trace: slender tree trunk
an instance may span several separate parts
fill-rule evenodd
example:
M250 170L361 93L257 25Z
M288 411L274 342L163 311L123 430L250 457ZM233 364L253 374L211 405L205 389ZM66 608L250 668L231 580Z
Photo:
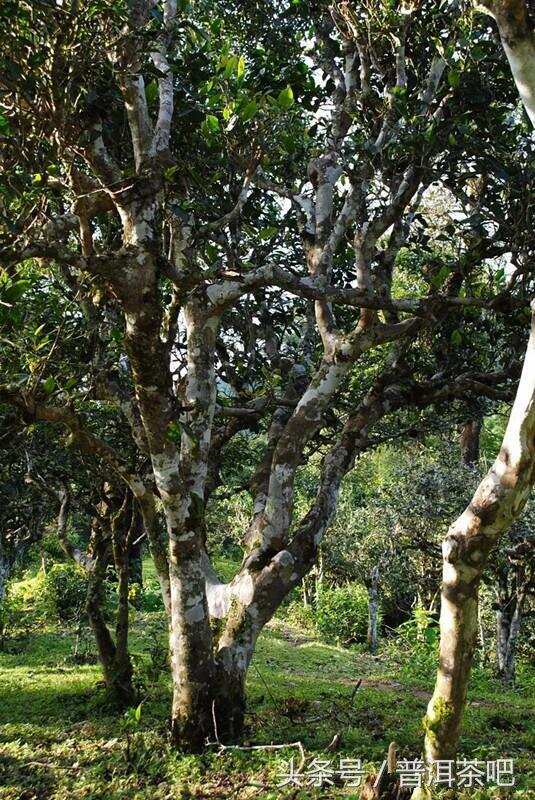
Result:
M11 560L2 552L0 543L0 603L2 602L5 596L7 585L7 583L11 573L12 565Z
M323 554L321 548L319 548L318 553L318 558L317 563L315 569L315 602L317 607L321 601L321 596L323 587L324 569Z
M369 615L367 641L370 652L374 654L377 652L378 638L378 596L379 574L379 567L376 565L372 568L370 585L368 589L369 603Z
M466 466L471 468L476 467L479 459L481 424L481 420L475 419L467 421L462 425L460 435L461 463Z
M478 622L479 634L480 646L482 654L482 663L487 665L488 659L486 641L485 633L482 618L481 611L481 607L479 604L478 611Z
M499 675L503 675L505 665L507 649L507 644L509 639L510 625L511 621L508 608L502 608L497 610L496 615L496 650L498 670Z
M497 610L496 616L497 620L497 653L498 671L502 681L506 685L513 683L515 676L515 662L516 646L521 627L523 606L525 597L524 593L520 590Z
M515 599L508 589L508 568L504 567L499 570L498 577L497 603L496 614L496 657L499 676L503 676L510 630L512 616L514 611Z
M132 546L129 558L129 573L130 583L134 583L139 585L140 589L143 587L143 576L142 553L142 539ZM138 535L142 535L141 530Z
M132 673L133 671L128 648L129 626L129 569L128 560L120 565L118 572L118 606L116 614L115 659L115 672L120 678L120 683L125 685L126 688L125 695L131 699L133 693L131 686Z
M132 667L127 646L127 639L128 625L120 618L124 611L124 583L122 589L122 598L120 585L118 620L121 637L116 645L104 617L103 611L105 568L98 564L94 571L89 573L88 591L86 605L86 609L95 638L99 659L102 669L105 684L111 698L121 706L130 704L134 698L134 690L132 684Z
M478 588L484 567L491 550L521 512L530 493L534 478L535 460L535 314L532 314L531 331L519 385L500 452L494 464L477 489L467 509L450 528L443 544L443 577L440 622L440 658L435 689L427 710L425 748L426 757L430 762L453 758L456 753L478 629Z

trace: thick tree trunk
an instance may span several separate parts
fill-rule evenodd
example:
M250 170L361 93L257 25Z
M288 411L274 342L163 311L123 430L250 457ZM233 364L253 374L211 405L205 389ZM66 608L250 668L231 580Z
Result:
M212 705L214 694L214 665L212 653L212 637L207 606L199 543L197 537L193 536L187 540L171 542L170 572L171 594L170 648L173 683L173 696L171 722L173 741L182 749L189 752L201 752L204 748L206 740L213 735Z
M521 512L529 495L534 480L535 458L535 317L534 313L520 382L500 452L494 464L477 489L469 506L451 527L443 544L443 579L440 622L440 657L435 690L428 707L425 723L426 731L425 750L427 761L450 759L455 756L473 656L477 640L478 624L478 589L483 569L491 550Z
M230 661L223 656L218 658L216 666L215 690L213 700L214 732L221 743L228 744L239 742L243 736L246 705L245 686L246 674L250 659L245 657L243 664Z
M171 623L170 646L173 681L172 734L175 743L185 750L199 752L203 750L206 740L214 735L213 712L214 693L217 679L203 565L205 532L204 527L205 502L204 498L216 393L213 360L219 317L208 313L202 304L192 301L184 310L188 336L187 355L188 372L186 385L185 400L190 409L187 422L188 429L181 436L180 461L181 483L177 494L164 496L164 505L169 533L169 572L171 591ZM155 472L160 486L165 485L157 463ZM178 462L172 466L178 478Z

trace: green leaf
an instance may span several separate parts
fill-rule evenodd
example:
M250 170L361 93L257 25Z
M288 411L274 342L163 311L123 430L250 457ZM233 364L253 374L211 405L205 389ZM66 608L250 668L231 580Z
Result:
M220 127L219 119L214 115L208 114L205 119L206 129L211 133L215 133L219 131Z
M277 233L278 228L274 227L267 227L265 228L260 230L258 235L262 241L269 239L274 235Z
M146 86L145 90L145 94L147 102L150 105L155 103L157 99L158 95L158 87L157 83L154 79Z
M12 303L16 301L22 297L30 285L30 281L26 280L20 280L7 287L3 293L3 300L8 303Z
M43 323L37 327L34 332L34 336L35 338L39 338L40 334L42 333L46 326L46 323Z
M243 77L245 73L245 61L243 57L244 56L240 56L237 61L236 70L237 78L241 80Z
M236 55L230 55L226 60L224 74L226 78L229 78L234 71L237 70L237 67L239 59Z
M292 88L289 84L278 94L277 103L280 108L286 110L290 108L294 103L294 96Z
M164 179L167 181L171 181L173 178L178 169L178 165L174 165L165 169L164 174Z
M239 113L240 118L244 121L248 121L254 117L258 110L258 106L256 100L251 100L253 101L248 102Z
M500 285L504 284L505 280L505 271L503 267L500 268L495 271L495 279L496 283Z
M463 339L462 334L460 330L456 329L451 335L451 343L457 346L461 344Z
M450 273L450 268L445 265L443 265L438 272L432 279L432 285L437 288L441 287L446 279Z
M142 704L139 704L136 708L134 713L135 719L138 723L140 721L141 717Z
M460 82L460 73L454 70L450 70L448 74L448 82L451 87L455 87L459 86Z
M44 391L48 394L50 394L55 390L56 386L56 382L54 377L53 376L49 376L43 383L43 387Z
M33 175L32 182L33 185L39 185L43 183L43 176L41 173L37 173Z

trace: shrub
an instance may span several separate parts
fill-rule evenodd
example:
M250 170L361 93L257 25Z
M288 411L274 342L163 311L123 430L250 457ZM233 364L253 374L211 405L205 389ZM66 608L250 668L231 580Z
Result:
M425 609L422 605L418 603L413 610L411 618L397 628L396 634L392 640L392 646L396 655L401 661L401 671L410 676L417 676L426 677L435 671L437 662L440 631L436 614Z
M284 619L289 623L306 631L314 631L315 625L315 613L311 606L305 606L301 599L292 600L284 611Z
M87 590L87 577L82 569L73 563L59 563L53 565L44 576L41 601L47 616L57 618L62 622L72 622L78 619L82 613L85 606Z
M25 621L28 622L24 612L24 605L21 597L12 591L12 587L9 586L3 598L0 602L0 651L5 650L7 642L12 639L23 629Z
M365 587L356 583L349 583L344 586L323 589L320 595L315 615L316 627L320 636L324 641L347 645L366 642L368 625L368 594Z
M139 607L145 612L155 612L164 610L163 600L159 583L156 579L149 579L143 584Z

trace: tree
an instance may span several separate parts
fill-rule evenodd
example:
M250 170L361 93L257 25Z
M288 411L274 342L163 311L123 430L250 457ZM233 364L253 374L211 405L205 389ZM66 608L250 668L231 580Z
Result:
M491 78L472 57L463 18L451 26L451 7L428 2L412 7L309 4L246 4L197 4L135 0L108 8L94 1L79 15L77 3L17 8L9 1L0 13L9 49L3 57L4 127L11 135L6 146L2 261L8 281L16 283L22 269L41 269L83 312L92 354L90 365L77 357L75 386L54 373L49 358L31 381L25 368L11 370L0 390L0 401L15 407L26 420L65 428L81 452L99 460L128 486L140 507L169 615L173 685L172 738L185 749L201 750L215 725L224 741L241 735L245 677L259 634L278 606L314 565L321 540L335 510L340 484L366 442L372 426L386 415L429 398L496 392L504 373L493 368L477 371L476 345L460 362L451 352L475 326L484 338L487 318L507 311L512 331L523 313L526 287L519 279L507 284L492 260L512 252L521 277L529 229L511 223L526 206L526 185L521 180L522 153L506 151L510 141L519 149L519 125L503 130L508 96L500 75ZM206 545L206 508L221 479L221 454L239 431L261 428L266 441L249 482L254 508L244 535L244 563L230 584L217 579ZM294 514L295 477L301 464L325 442L325 456L315 498L301 520ZM436 181L447 188L465 223L437 226L433 214L425 211L424 195ZM112 407L130 425L132 454L123 452L98 425L97 411ZM163 541L156 523L158 505L166 518L167 542ZM427 375L434 346L444 370ZM420 348L422 358L413 365L406 353ZM504 190L500 171L503 164L511 179ZM492 44L482 57L496 58Z
M484 0L480 3L476 3L476 8L487 11L495 20L497 24L502 44L509 63L514 80L527 113L533 125L535 126L535 38L527 4L524 0Z
M531 523L532 516L525 513L524 517L528 517L515 525L510 533L509 539L499 553L493 570L496 574L496 649L498 672L503 682L508 685L514 681L516 647L521 628L524 612L534 588L533 559L534 542Z
M41 488L43 492L57 499L59 506L57 525L57 537L66 556L87 573L87 594L85 607L95 638L105 684L111 699L122 706L132 703L135 698L135 694L132 682L133 670L128 648L129 621L130 557L134 543L142 536L142 526L140 513L127 487L106 483L101 489L101 498L97 505L89 508L91 523L91 531L85 551L71 543L68 533L68 524L71 505L71 492L66 484L55 492L43 477L31 471L26 480ZM106 621L105 597L108 568L112 565L115 570L117 581L117 607L115 613L115 639Z
M451 526L443 544L443 580L440 623L441 631L439 665L435 689L427 710L425 749L428 761L452 758L456 751L477 635L478 589L484 567L492 549L522 512L530 493L535 476L535 305L532 304L531 330L518 389L498 457L478 488L464 512ZM507 0L485 4L497 21L502 41L514 78L527 111L533 123L535 80L533 35L526 4L521 0Z

